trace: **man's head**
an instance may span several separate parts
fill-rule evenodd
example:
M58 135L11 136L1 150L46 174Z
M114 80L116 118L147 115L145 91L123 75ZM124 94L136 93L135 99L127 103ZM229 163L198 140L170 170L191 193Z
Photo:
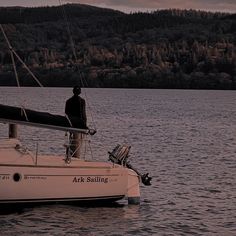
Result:
M81 91L81 88L78 86L74 86L73 91L74 95L80 95Z

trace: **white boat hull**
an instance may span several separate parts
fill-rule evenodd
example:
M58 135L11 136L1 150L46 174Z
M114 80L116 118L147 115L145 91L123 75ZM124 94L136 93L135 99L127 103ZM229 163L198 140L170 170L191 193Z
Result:
M62 156L42 156L34 157L28 152L17 147L17 140L13 139L0 144L0 204L27 203L60 202L98 201L113 201L127 197L130 203L138 203L140 198L139 187L139 176L132 170L122 166L103 162L92 162L76 159L67 164Z

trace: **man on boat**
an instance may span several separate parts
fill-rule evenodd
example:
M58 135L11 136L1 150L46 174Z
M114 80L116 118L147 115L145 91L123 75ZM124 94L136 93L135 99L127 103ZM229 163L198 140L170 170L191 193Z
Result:
M83 123L82 126L86 127L87 118L86 117L86 104L84 99L79 96L81 93L81 89L79 86L75 86L73 89L73 93L74 95L66 101L65 112L68 116L69 117L78 117L80 121L84 122Z
M81 92L81 88L79 86L75 86L73 89L73 96L66 101L65 112L68 117L69 120L71 118L69 117L78 118L78 122L82 122L81 126L87 128L86 105L85 101L84 99L80 97ZM75 157L80 158L80 152L84 135L83 133L79 133L75 132L76 133L70 133L70 146L68 151L67 149L67 154L70 154Z

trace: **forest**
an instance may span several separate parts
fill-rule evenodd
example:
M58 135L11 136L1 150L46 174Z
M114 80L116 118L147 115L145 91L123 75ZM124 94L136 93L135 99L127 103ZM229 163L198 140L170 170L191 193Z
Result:
M207 12L203 11L172 9L149 12L136 12L128 14L122 12L80 4L68 4L63 6L30 8L18 7L0 7L0 21L13 48L44 86L62 87L71 86L77 84L88 87L138 88L187 89L236 89L236 14ZM0 86L17 86L10 51L0 30ZM21 63L15 58L19 78L21 86L37 86L35 82Z

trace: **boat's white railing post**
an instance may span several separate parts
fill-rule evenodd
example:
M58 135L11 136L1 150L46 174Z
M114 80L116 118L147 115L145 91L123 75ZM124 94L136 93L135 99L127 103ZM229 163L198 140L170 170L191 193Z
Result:
M15 124L9 124L9 138L17 138L17 125Z
M68 138L68 140L64 145L65 148L66 146L66 159L64 160L68 161L72 157L80 159L85 159L86 146L86 142L89 141L84 137L88 134L87 133L81 132L70 132L69 138L66 133L66 138Z
M84 136L86 135L80 132L77 133L75 133L73 134L73 138L72 145L74 146L74 150L73 157L77 158L82 159L82 148L85 137Z

